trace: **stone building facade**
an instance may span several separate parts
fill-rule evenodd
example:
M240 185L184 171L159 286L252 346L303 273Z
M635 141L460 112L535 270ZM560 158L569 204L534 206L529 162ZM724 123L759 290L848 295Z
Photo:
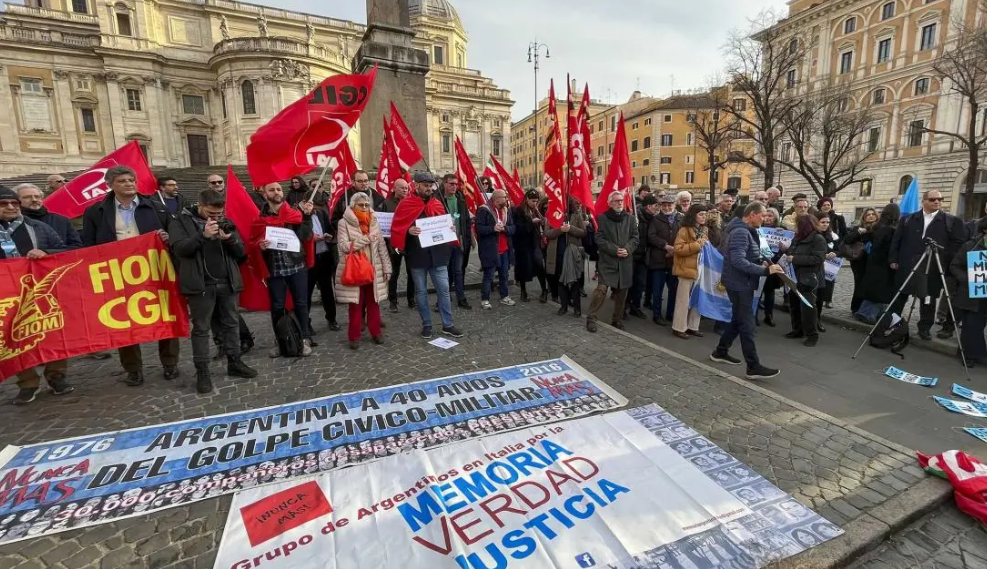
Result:
M354 22L227 0L118 0L114 3L99 3L94 0L27 0L26 5L7 4L0 16L0 107L14 111L0 114L0 170L6 176L38 172L79 170L132 139L139 141L152 166L173 168L244 163L250 135L287 105L295 101L328 76L350 73L366 27ZM451 144L446 152L446 135L459 135L479 168L492 152L509 161L511 94L466 65L468 37L457 12L446 0L409 0L416 45L431 55L426 91L430 143L423 150L432 168L453 171ZM350 134L350 143L363 167L374 168L380 156L359 156L359 127Z
M920 190L936 189L942 191L947 209L958 214L982 213L987 195L987 169L982 164L975 193L969 200L962 190L968 174L967 153L955 138L925 132L922 127L951 132L964 132L970 120L968 108L949 85L940 83L932 67L937 57L955 45L960 25L971 25L986 18L979 0L795 0L789 3L789 15L769 31L780 35L782 47L790 40L811 42L801 66L789 71L788 88L802 94L832 84L851 84L854 105L871 107L876 118L867 134L866 143L873 152L862 181L837 193L837 210L854 218L869 206L879 208L902 195L913 178L918 179ZM802 177L782 167L776 181L783 184L787 196L799 191L812 192ZM978 120L980 137L987 132L987 111L982 100ZM783 139L777 150L784 154L792 151Z

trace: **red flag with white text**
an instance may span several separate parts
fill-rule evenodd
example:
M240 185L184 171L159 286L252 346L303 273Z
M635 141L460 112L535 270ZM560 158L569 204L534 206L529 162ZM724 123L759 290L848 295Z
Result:
M305 174L320 166L324 166L347 140L347 135L359 118L371 95L377 71L376 65L368 74L330 76L312 92L287 107L253 134L247 148L248 168L254 184L261 185Z
M456 172L460 187L466 199L468 208L471 215L475 215L477 208L486 204L486 197L478 186L478 177L468 154L462 144L461 140L456 135L455 142L455 151L457 162L457 168Z
M519 206L523 204L525 199L525 193L522 187L511 176L503 165L491 154L491 160L494 167L498 173L500 178L506 187L505 188L512 202L515 206Z
M594 210L597 215L601 214L609 209L608 198L614 192L623 192L625 196L625 209L633 214L630 190L634 184L633 174L631 167L627 143L623 114L621 113L619 118L610 167L601 191L597 199Z
M588 104L588 88L587 86L580 108L576 112L571 94L568 100L569 113L568 126L568 166L569 178L568 195L581 203L587 211L594 207L591 185L591 172L588 160L590 152L588 148L590 139L586 137L585 133L588 129L585 119L585 110L583 106Z
M579 112L581 117L581 126L585 148L585 159L589 172L589 179L591 183L594 178L594 160L592 152L589 113L590 95L587 83L584 88L584 91ZM587 207L589 210L589 203Z
M126 166L135 171L137 190L142 195L153 195L157 190L157 181L150 169L138 143L131 141L104 157L85 172L78 175L45 199L45 207L51 212L70 218L80 217L87 207L100 201L110 191L104 179L106 171L113 166Z
M415 164L423 159L423 155L420 149L397 108L392 101L390 105L391 116L390 119L390 133L396 156L402 170L406 171L410 170ZM396 180L398 176L394 175L392 179Z
M556 229L560 228L567 218L567 208L565 192L564 167L566 159L561 144L561 134L558 119L555 94L554 81L550 84L549 105L548 111L551 124L545 143L544 175L543 182L544 190L548 198L548 205L546 216L550 225Z

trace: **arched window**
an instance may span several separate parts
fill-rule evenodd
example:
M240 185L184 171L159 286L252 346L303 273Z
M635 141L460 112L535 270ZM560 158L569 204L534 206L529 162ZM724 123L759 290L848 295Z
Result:
M243 105L243 113L246 115L251 115L256 114L256 109L253 84L250 80L246 80L241 85L241 89Z
M910 175L905 175L900 179L899 186L898 195L902 196L906 193L914 178Z

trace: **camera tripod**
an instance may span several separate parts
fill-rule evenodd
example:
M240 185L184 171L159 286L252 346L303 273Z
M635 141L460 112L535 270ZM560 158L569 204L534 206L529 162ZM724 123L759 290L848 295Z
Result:
M926 246L925 250L885 310L881 314L851 359L855 359L877 329L889 315L897 300L904 292L911 281L924 265L924 273L920 273L925 277L927 282L933 259L939 270L939 275L942 282L945 300L949 309L949 313L956 327L957 323L948 287L945 278L945 273L937 250L945 249L930 238L925 238L924 242ZM965 372L966 381L970 381L969 369L963 348L959 338L959 331L954 329L954 334ZM915 307L919 297L913 294L911 304L909 308L907 320L910 324Z

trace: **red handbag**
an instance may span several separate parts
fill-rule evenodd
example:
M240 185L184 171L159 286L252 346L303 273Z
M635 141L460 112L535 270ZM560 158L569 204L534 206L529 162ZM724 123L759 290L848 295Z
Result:
M373 266L368 258L361 252L354 252L354 245L351 243L351 248L345 259L345 266L340 279L340 283L345 286L352 287L360 287L366 285L373 284L375 279L374 270Z

